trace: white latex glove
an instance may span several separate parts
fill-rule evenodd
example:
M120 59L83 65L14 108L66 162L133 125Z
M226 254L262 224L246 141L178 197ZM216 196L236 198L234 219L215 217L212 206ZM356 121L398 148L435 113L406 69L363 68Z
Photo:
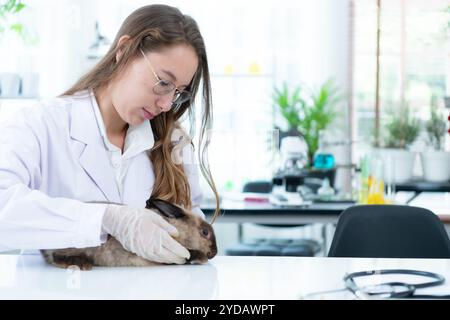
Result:
M178 233L177 229L152 210L132 208L120 205L108 204L103 217L102 225L104 230L118 240L126 250L134 253L139 256L151 261L170 264L184 264L190 256L189 251L175 240L171 237L177 237Z

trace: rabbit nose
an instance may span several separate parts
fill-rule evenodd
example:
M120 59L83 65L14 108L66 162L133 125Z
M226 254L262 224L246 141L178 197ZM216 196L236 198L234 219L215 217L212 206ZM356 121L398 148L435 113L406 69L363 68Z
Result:
M209 251L207 254L208 259L212 259L217 253L217 251L213 249L214 250Z

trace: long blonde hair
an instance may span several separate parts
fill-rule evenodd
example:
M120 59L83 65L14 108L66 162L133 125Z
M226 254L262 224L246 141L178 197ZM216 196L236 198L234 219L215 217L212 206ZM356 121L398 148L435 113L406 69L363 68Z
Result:
M188 44L194 49L199 60L198 68L187 90L191 91L194 98L202 82L202 120L200 130L198 148L198 157L202 174L212 190L216 198L216 209L212 221L213 223L219 214L219 198L208 162L207 153L212 125L212 104L210 78L205 46L197 24L191 17L183 14L176 8L164 5L149 5L137 9L126 18L109 50L93 69L83 76L67 91L62 95L71 95L79 91L88 89L95 90L105 87L116 76L135 58L139 55L141 48L144 52L157 51L165 47L177 44ZM153 189L152 196L181 205L188 208L192 207L189 183L182 164L175 164L171 156L172 148L171 135L180 118L188 110L191 126L191 133L195 120L195 114L192 107L193 99L180 105L176 105L169 111L161 114L150 121L155 139L155 144L149 155L153 165L155 174L155 183ZM119 48L119 39L125 35L130 38L126 44ZM116 62L116 55L120 48L122 51L120 60Z

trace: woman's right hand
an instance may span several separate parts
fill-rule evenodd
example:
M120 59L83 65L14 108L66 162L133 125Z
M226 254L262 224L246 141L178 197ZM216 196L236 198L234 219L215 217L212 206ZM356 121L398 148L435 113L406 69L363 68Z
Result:
M141 257L154 262L170 264L184 264L191 255L188 250L171 237L178 237L178 232L176 228L170 224L154 211L147 209L138 209L120 205L108 204L105 211L102 222L103 229L118 240L126 250L132 252Z

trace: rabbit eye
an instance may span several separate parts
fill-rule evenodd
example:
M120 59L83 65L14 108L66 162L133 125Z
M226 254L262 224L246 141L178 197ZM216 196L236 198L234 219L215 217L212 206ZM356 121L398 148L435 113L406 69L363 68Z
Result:
M206 228L202 228L201 231L202 236L207 237L209 236L209 230Z

